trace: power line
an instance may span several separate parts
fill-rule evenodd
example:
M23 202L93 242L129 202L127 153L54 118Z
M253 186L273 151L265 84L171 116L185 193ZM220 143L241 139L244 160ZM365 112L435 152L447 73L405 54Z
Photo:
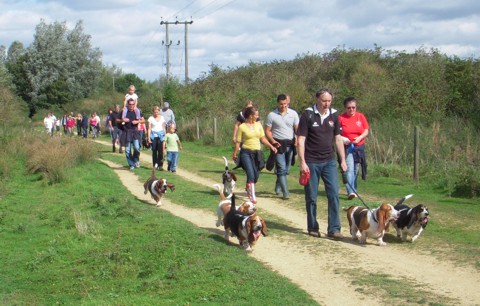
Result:
M199 0L194 0L192 1L184 7L175 13L170 16L170 17L166 20L171 19L174 17L178 16L178 14L190 6L197 1Z
M206 5L202 7L196 11L191 14L192 16L199 12L200 11L204 10L206 8L212 4L218 1L219 0L213 0Z
M230 4L235 1L237 0L232 0L228 2L222 6L221 6L213 11L203 16L199 17L197 17L197 19L201 19L206 17L214 13Z

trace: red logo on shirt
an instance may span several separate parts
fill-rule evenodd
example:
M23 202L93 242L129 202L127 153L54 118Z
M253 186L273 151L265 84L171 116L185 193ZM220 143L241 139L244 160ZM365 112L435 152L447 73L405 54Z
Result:
M333 127L334 126L334 122L331 120L329 120L328 123L330 127Z

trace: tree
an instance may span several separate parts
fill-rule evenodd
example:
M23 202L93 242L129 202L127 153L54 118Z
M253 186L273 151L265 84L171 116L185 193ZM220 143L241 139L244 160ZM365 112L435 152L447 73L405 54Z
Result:
M83 21L78 21L73 30L69 31L65 22L56 22L47 25L43 19L37 27L32 45L27 49L25 61L22 68L30 86L25 89L30 91L19 95L26 97L30 110L30 115L34 114L39 107L59 106L86 97L95 92L98 77L102 70L101 52L90 44L91 36L83 33Z
M15 64L17 61L26 51L24 48L23 43L22 43L18 41L13 41L8 50L6 61L7 64Z

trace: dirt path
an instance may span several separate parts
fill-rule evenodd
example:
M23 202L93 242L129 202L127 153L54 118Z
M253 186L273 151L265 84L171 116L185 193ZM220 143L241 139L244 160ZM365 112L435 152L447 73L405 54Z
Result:
M446 304L480 305L480 276L474 271L456 267L449 263L436 260L433 256L424 255L400 249L391 244L383 248L370 243L363 247L347 239L340 241L311 238L305 234L306 216L299 211L288 208L286 204L266 198L259 198L259 211L284 219L289 228L289 233L280 236L272 235L259 240L250 256L270 267L274 271L288 278L308 293L320 304L335 305L357 305L386 304L375 293L368 290L358 290L358 287L351 284L350 273L361 273L363 272L385 274L394 279L403 279L428 293L434 294ZM200 227L223 236L223 231L215 226L216 215L215 210L216 206L212 206L212 212L190 208L172 203L168 197L163 201L164 205L161 208ZM143 195L143 184L134 173L119 165L108 161L101 160L116 171L124 185L139 199L153 203L149 196ZM176 173L181 177L203 185L212 190L212 185L219 182L211 181L180 168ZM147 165L151 162L149 155L142 154L141 164ZM322 225L327 221L319 219ZM344 228L343 235L349 235ZM401 300L404 305L406 300Z

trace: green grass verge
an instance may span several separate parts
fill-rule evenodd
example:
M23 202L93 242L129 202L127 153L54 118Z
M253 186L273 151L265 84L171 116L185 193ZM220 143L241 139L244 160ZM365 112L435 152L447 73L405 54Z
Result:
M16 191L5 194L0 206L0 239L3 243L0 262L2 277L0 284L0 303L6 305L68 304L159 305L213 304L260 305L266 301L270 304L296 304L309 305L316 304L306 293L246 255L242 249L226 245L222 237L196 227L185 221L137 200L124 189L115 174L104 164L96 162L77 166L65 182L49 185L39 179L39 175L24 175L25 169L18 163L8 189ZM193 207L202 207L203 199L211 196L198 186L193 186L191 195L184 191L176 192L175 200ZM149 169L141 168L138 173L143 177L149 177ZM124 156L117 155L110 158L124 161Z

